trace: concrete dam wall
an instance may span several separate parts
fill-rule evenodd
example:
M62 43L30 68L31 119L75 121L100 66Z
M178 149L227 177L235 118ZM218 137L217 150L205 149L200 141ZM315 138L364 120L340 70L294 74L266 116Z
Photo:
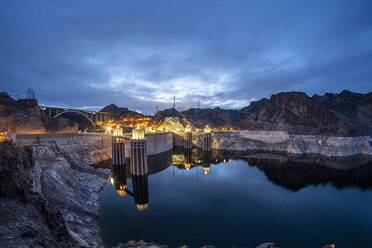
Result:
M95 160L99 161L102 160L110 159L112 155L112 136L107 134L83 133L78 134L8 134L7 137L17 143L30 146L39 150L43 150L42 147L47 147L56 144L59 148L64 149L68 152L73 153L90 153L91 156L98 156ZM157 133L145 134L147 153L149 155L156 155L171 150L173 146L172 134L169 132L165 132L161 133ZM128 133L125 137L125 156L130 157L130 136ZM45 157L51 156L51 154L45 154ZM51 149L45 149L49 151Z

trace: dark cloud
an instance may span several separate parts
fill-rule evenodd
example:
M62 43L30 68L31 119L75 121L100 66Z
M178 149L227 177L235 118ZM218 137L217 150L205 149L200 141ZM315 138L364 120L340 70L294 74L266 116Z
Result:
M0 14L0 74L1 90L20 95L29 87L34 88L41 103L57 105L97 107L112 103L153 113L157 104L161 108L171 107L173 94L177 99L177 106L192 107L200 98L203 107L219 106L233 108L242 107L252 100L267 97L280 91L301 90L309 94L340 91L346 89L362 92L372 91L372 1L366 1L165 1L114 1L106 2L98 1L6 1L1 3Z

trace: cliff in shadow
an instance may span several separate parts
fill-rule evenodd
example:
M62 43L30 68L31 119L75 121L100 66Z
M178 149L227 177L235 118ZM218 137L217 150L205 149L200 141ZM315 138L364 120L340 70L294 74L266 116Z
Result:
M347 187L356 187L365 190L372 188L372 183L370 179L372 178L372 156L354 156L343 158L331 158L323 156L293 156L280 154L258 153L241 156L250 166L254 166L263 171L269 180L277 185L292 191L297 191L310 185L331 184L340 189Z
M145 117L145 115L128 109L129 108L119 107L114 104L111 104L104 107L104 108L99 111L104 112L114 113L118 114L119 118L135 118L133 119L141 118Z
M77 124L67 119L61 118L56 119L48 117L46 114L41 111L36 99L27 99L13 100L7 93L3 92L0 95L0 132L17 133L22 133L26 134L31 133L36 133L40 134L49 133L77 133Z

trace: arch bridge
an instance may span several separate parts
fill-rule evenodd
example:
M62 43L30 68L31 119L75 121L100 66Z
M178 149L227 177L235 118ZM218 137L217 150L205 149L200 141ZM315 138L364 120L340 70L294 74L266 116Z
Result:
M42 111L46 113L49 117L56 118L66 113L77 113L84 117L85 118L95 127L97 122L105 122L111 120L116 120L119 116L115 113L103 112L99 111L95 111L78 109L61 107L51 106L41 105L40 108Z

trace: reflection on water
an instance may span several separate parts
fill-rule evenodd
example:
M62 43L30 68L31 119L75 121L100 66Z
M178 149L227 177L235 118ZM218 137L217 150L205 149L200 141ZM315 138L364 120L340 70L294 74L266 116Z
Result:
M196 149L182 149L178 148L173 151L172 164L180 169L184 169L188 170L201 165L205 174L209 172L211 164L216 164L229 162L233 160L242 160L247 162L248 166L253 166L263 171L269 180L277 185L293 191L297 191L310 185L316 185L330 183L340 189L345 187L352 186L358 187L362 189L372 188L372 156L364 155L358 155L346 157L328 157L320 155L296 155L273 153L267 153L259 152L253 153L211 150L213 151L203 151Z
M371 161L359 164L359 167L346 169L351 165L344 161L338 163L346 163L339 166L344 168L342 169L336 169L332 167L329 167L325 164L310 164L303 161L289 160L279 161L281 160L273 160L267 157L263 158L251 157L247 156L245 158L250 166L255 166L264 172L268 179L272 182L287 189L294 191L297 191L310 185L317 185L330 183L340 189L350 186L354 186L364 190L372 187L372 165Z
M119 196L124 196L126 195L127 185L127 168L126 166L114 165L113 164L112 169L113 174L110 179L111 182L114 186Z
M128 189L127 181L127 177L128 171L129 166L125 165L112 165L112 175L110 178L111 183L113 184L119 196L123 197L128 195L134 198L134 201L139 211L145 211L148 207L148 203L149 199L148 194L148 174L142 175L131 175L132 184L133 186L133 190Z
M105 243L108 247L132 239L160 242L174 246L186 243L194 247L209 243L219 247L233 244L254 245L267 241L276 241L280 247L291 247L295 244L301 246L305 243L312 247L320 247L324 243L339 242L341 248L357 244L362 246L371 243L372 239L368 234L372 228L372 214L369 209L372 202L372 158L368 156L355 156L346 158L317 156L289 155L274 153L255 153L220 151L203 151L196 149L175 149L171 152L148 157L149 174L138 176L131 175L128 160L124 166L112 166L111 185L106 186L102 194L102 206L101 221ZM354 232L348 234L349 226L354 226ZM162 226L162 233L157 229ZM252 234L247 237L246 233Z
M343 158L341 157L332 157L303 155L299 156L279 154L277 153L255 153L247 154L243 152L219 151L202 151L199 149L182 149L178 148L172 152L167 152L163 154L149 157L149 174L153 174L163 170L171 164L177 168L189 170L198 167L202 167L203 174L207 175L210 170L212 164L225 163L234 160L241 160L246 161L249 166L253 166L263 171L269 180L277 185L292 191L297 191L310 185L317 185L330 183L340 189L350 186L354 186L364 190L372 188L372 157L361 155ZM138 210L143 211L147 209L149 200L148 185L148 174L140 176L131 175L128 159L125 165L111 165L113 174L110 179L120 197L128 194L133 197ZM129 190L127 184L127 178L132 179L133 191Z

